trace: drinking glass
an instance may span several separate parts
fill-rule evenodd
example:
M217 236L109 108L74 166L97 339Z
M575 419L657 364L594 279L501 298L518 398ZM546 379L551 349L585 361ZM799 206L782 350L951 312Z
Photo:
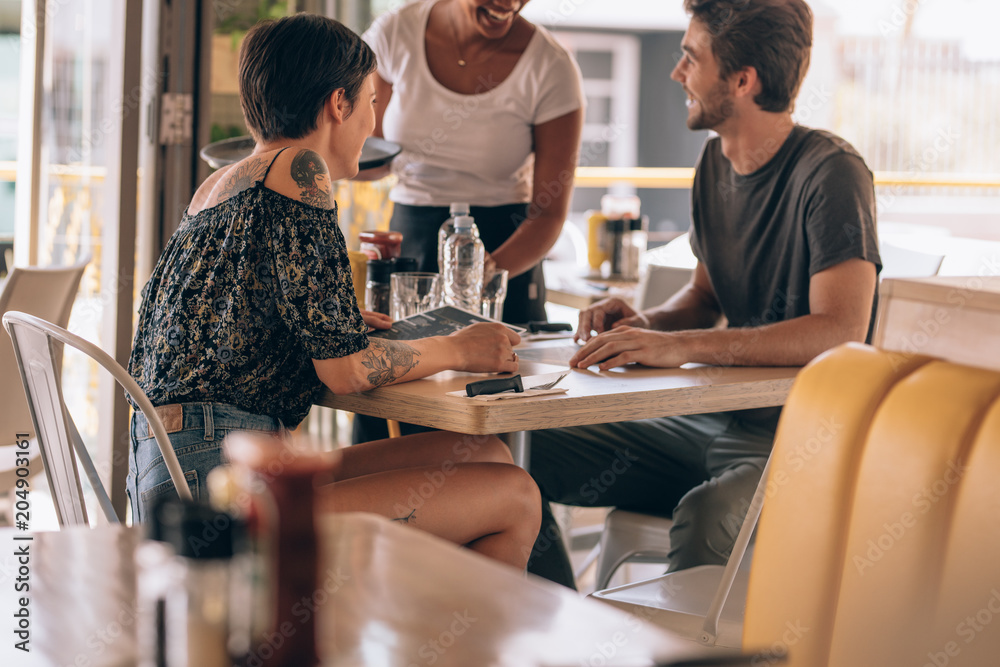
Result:
M391 304L390 315L394 321L408 317L438 307L440 303L439 275L435 273L417 272L396 272L391 275Z
M484 279L481 311L483 316L497 320L501 320L504 302L507 293L508 277L508 271L505 269L499 269Z

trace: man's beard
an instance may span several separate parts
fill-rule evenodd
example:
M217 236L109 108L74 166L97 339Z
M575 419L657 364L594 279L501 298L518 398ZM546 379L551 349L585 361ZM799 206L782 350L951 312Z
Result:
M728 84L724 81L720 81L710 93L707 99L698 102L699 112L695 115L689 115L687 125L690 130L697 130L714 129L733 115L734 103L728 92Z

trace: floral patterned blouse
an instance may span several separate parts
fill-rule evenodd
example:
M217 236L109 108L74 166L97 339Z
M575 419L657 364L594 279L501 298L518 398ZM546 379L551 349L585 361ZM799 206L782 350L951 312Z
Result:
M155 405L196 402L224 402L256 414L278 418L289 428L303 419L322 387L311 360L344 357L368 348L367 330L356 303L344 238L337 223L337 211L313 207L266 188L262 181L216 205L184 218L169 242L143 291L138 326L128 370Z

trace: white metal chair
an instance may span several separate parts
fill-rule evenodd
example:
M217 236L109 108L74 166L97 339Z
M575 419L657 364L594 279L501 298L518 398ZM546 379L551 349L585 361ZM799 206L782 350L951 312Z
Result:
M766 492L770 463L769 458L756 489L726 565L704 565L669 573L659 578L610 589L596 591L592 596L634 613L646 613L656 617L650 619L705 645L723 648L740 648L743 623L743 614L748 585L749 571L744 561L757 525ZM634 527L639 539L656 539L650 524ZM634 519L642 521L659 519L652 516L636 514ZM663 530L662 524L656 529Z
M65 404L62 392L60 366L56 360L61 348L56 342L68 345L81 351L106 369L133 399L149 422L175 487L182 498L190 500L191 494L165 429L148 398L130 375L112 357L95 345L63 329L32 315L14 311L3 314L3 324L11 337L27 400L53 497L60 526L89 525L85 502L76 461L78 457L108 522L119 522L108 495Z
M612 509L606 517L597 547L595 584L598 591L607 588L613 576L619 567L627 562L667 563L670 545L669 532L673 522L668 518L616 509Z
M689 233L685 232L664 245L647 252L643 259L645 268L636 291L633 306L641 311L663 303L688 283L697 261L690 247Z
M64 267L12 267L0 291L0 315L12 310L26 312L64 327L67 325L80 281L90 258L77 264ZM0 462L6 464L14 461L13 453L15 436L20 435L29 442L34 439L34 430L23 390L19 383L11 381L16 375L17 365L12 344L4 337L0 335L0 378L5 379L0 385ZM0 497L14 490L17 478L15 468L0 468ZM33 473L40 470L41 460L36 448L27 468Z
M924 252L885 241L880 241L880 256L884 265L879 278L900 278L936 276L944 260L944 254Z

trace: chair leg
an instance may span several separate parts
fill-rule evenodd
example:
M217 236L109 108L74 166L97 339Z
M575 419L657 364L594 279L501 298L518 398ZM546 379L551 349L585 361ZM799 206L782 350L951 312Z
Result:
M387 419L387 426L389 437L393 438L397 438L401 436L401 430L399 422L395 420Z

